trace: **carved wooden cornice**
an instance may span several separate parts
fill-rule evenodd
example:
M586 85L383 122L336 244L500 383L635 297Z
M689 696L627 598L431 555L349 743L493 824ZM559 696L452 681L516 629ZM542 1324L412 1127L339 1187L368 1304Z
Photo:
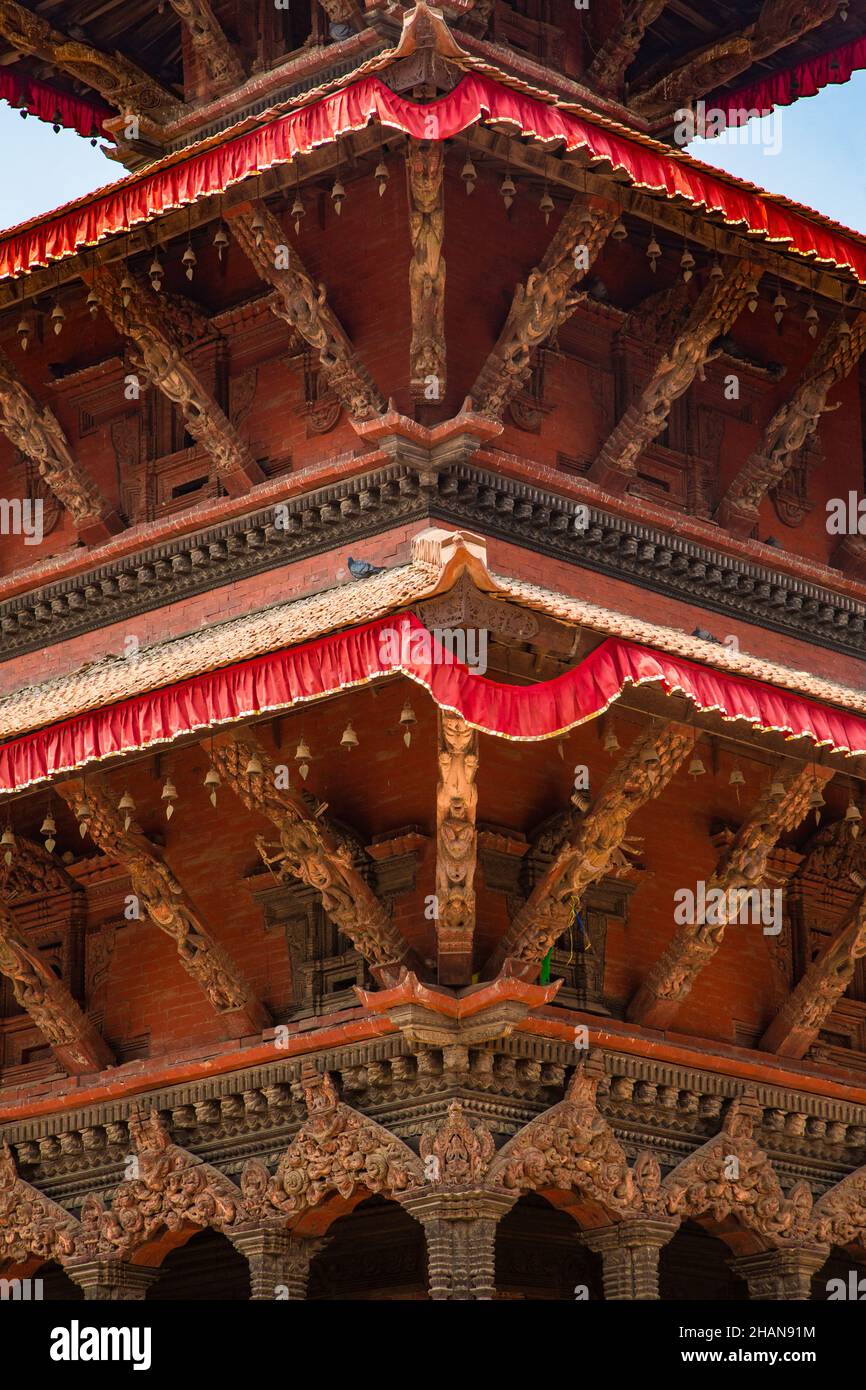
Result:
M242 1168L241 1187L247 1211L254 1217L288 1218L293 1223L333 1193L349 1201L359 1188L392 1197L424 1182L424 1165L408 1146L382 1126L340 1101L329 1073L318 1073L313 1064L305 1065L300 1084L309 1116L281 1157L273 1178L264 1163L252 1159Z
M707 892L719 890L728 895L736 890L760 890L768 881L768 858L781 835L797 827L807 813L810 797L815 787L829 775L825 769L804 766L798 770L779 776L785 792L779 797L771 783L763 792L749 817L743 824L726 850L707 885ZM699 974L713 958L724 938L729 901L727 897L717 914L718 922L695 921L678 927L669 945L647 976L629 1005L627 1018L643 1026L658 1028L666 1027L690 992Z
M20 379L6 356L0 352L0 427L12 444L34 463L44 481L69 513L84 540L91 543L104 540L122 529L122 523L87 473L75 459L62 427L50 407L40 405Z
M170 298L164 302L139 280L134 281L134 288L123 291L121 270L111 266L104 266L86 277L102 307L119 334L135 345L131 360L134 367L180 409L187 429L211 457L217 475L229 494L238 495L248 492L251 486L263 480L263 474L233 425L190 363L180 331L189 318Z
M729 35L690 55L673 71L651 85L633 93L630 105L642 114L651 116L674 111L724 85L756 64L796 41L831 18L839 8L841 0L764 0L758 19L738 34Z
M411 965L414 953L388 917L384 907L353 863L346 847L337 843L327 825L313 815L299 793L277 787L277 771L274 763L253 732L219 734L213 741L211 759L219 774L249 809L268 817L279 832L279 846L269 846L261 835L256 842L266 863L312 887L320 896L324 911L371 965L372 974L383 984L396 978L402 965ZM254 755L258 758L263 773L245 771Z
M353 420L368 420L385 411L386 403L360 361L348 337L328 304L324 285L315 284L294 249L289 249L286 236L279 222L262 202L258 202L233 212L226 218L228 227L259 275L279 293L271 305L273 313L281 318L317 352L322 374Z
M421 142L409 139L406 154L410 238L412 250L409 272L409 284L412 332L410 348L410 383L415 400L436 403L444 399L447 375L444 311L446 268L442 250L444 235L444 205L443 196L444 146L442 142Z
M9 980L16 1000L29 1016L51 1047L60 1064L72 1076L101 1071L115 1062L111 1050L72 996L66 984L57 977L38 948L31 947L17 925L7 902L0 897L0 973Z
M821 1028L852 981L857 961L866 955L866 889L860 895L840 928L811 964L761 1039L761 1048L785 1057L802 1058L816 1040Z
M758 509L768 491L783 480L792 461L806 442L817 432L822 416L840 407L826 404L830 391L850 374L866 349L866 313L860 313L850 324L844 318L837 321L825 336L788 401L777 411L766 427L760 444L730 484L718 510L718 519L722 525L739 534L749 534L758 522Z
M71 39L32 11L12 0L0 0L0 35L21 53L33 55L63 70L98 93L121 113L147 118L150 123L161 125L180 116L184 109L183 104L175 95L120 53L106 54L86 43Z
M436 927L439 982L447 984L467 984L471 981L476 907L474 881L477 853L476 808L477 803L478 735L460 716L440 711L438 717L438 753L439 775L437 794Z
M651 727L637 739L607 778L590 810L564 844L513 921L485 968L488 973L509 963L509 970L529 976L535 974L541 961L564 931L590 885L609 875L616 876L627 871L634 848L627 834L630 817L662 792L693 747L693 733L682 726L670 724L659 729Z
M172 8L179 17L190 37L193 49L200 57L209 78L213 94L241 84L245 77L244 67L236 50L227 37L212 8L210 0L169 0Z
M506 406L527 381L531 372L532 354L575 310L579 301L574 290L601 251L619 216L619 208L579 192L573 198L539 266L531 271L525 284L518 285L504 328L480 372L471 394L476 410L492 418L501 419ZM578 261L577 250L585 253Z
M596 54L582 80L600 92L615 93L620 89L626 70L636 57L645 33L666 7L668 0L628 0L621 18Z
M632 403L601 449L589 472L590 478L611 489L622 491L636 471L638 461L645 448L664 430L674 401L687 392L697 376L702 380L706 365L720 354L718 340L730 331L746 304L752 279L749 260L740 260L729 265L722 278L717 281L709 280L693 307L685 327L657 367L636 401Z
M216 941L161 855L134 823L127 830L103 779L88 776L86 785L81 778L57 784L57 790L66 800L94 843L128 872L133 892L150 919L175 942L180 964L206 995L215 1010L243 1032L258 1033L270 1023L268 1013L243 979L228 951Z

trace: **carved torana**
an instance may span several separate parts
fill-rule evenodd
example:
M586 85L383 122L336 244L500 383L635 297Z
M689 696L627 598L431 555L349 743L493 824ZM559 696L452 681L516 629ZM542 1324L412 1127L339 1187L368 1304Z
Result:
M215 939L157 849L144 836L134 822L125 829L123 816L116 808L105 783L93 776L85 783L78 778L58 785L58 789L95 844L128 872L134 895L139 899L141 911L175 943L180 964L206 995L215 1010L235 1027L251 1033L259 1032L270 1024L267 1012L243 979L229 953Z
M322 374L351 417L360 421L371 419L385 410L385 401L365 370L344 330L328 304L324 284L316 285L304 267L295 250L288 247L286 236L278 221L262 202L235 211L227 220L229 228L258 274L279 293L271 306L273 312L318 353Z
M437 791L437 854L435 892L436 902L436 924L439 982L449 984L466 984L471 980L475 921L475 899L474 882L477 854L476 812L477 792L475 784L478 765L478 734L461 717L441 710L438 718L439 740L438 754L439 776Z
M587 889L602 878L627 872L635 847L627 834L630 817L664 790L691 750L694 736L683 727L671 724L660 730L652 727L637 740L606 779L591 809L567 839L511 925L489 963L487 969L509 963L512 970L532 975L548 951L565 931Z
M629 1005L628 1018L647 1027L665 1028L691 991L698 976L720 948L729 920L738 918L744 892L762 891L769 879L768 859L780 836L801 824L808 810L811 796L818 783L818 770L808 765L778 777L778 784L784 789L780 796L775 777L763 791L753 811L734 836L707 885L707 894L720 890L723 897L712 913L712 922L696 913L699 920L679 926L666 950L649 973Z

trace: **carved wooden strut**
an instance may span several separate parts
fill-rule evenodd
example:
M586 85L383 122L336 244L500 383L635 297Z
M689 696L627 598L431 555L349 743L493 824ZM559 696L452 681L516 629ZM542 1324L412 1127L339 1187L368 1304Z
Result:
M697 376L703 377L705 366L720 354L718 340L730 330L746 304L752 279L749 262L742 260L730 265L722 279L717 282L709 281L696 302L684 329L661 361L639 397L628 409L605 443L590 470L589 477L611 490L622 491L636 472L638 460L645 449L664 429L674 402L689 389Z
M122 815L117 811L106 784L100 778L88 777L86 785L80 778L58 784L57 789L71 807L94 843L129 873L133 893L154 924L175 942L180 964L206 995L215 1010L228 1018L233 1029L255 1034L270 1025L269 1015L243 979L228 951L215 940L207 926L157 849L134 824L125 830Z
M394 982L402 965L411 965L414 953L389 919L384 907L354 865L347 846L337 843L326 825L314 816L299 794L277 786L277 768L255 735L249 732L224 734L214 738L212 760L221 777L250 809L267 816L279 831L279 847L269 846L261 835L256 842L264 861L315 889L320 895L325 912L371 965L372 972L379 982ZM262 774L245 772L255 753L263 769Z
M476 811L477 793L475 782L478 765L478 734L459 716L440 710L438 724L439 731L437 804L436 921L439 982L447 984L467 984L471 981L475 917L474 879L477 853Z
M126 296L121 288L122 274L114 267L102 267L88 278L103 308L118 332L136 345L130 359L133 365L172 402L179 406L187 429L212 458L217 476L231 495L242 495L264 478L261 470L225 413L201 381L190 363L172 319L173 313L169 300L164 302L138 279Z
M82 540L90 544L107 539L122 529L122 523L96 485L74 457L64 431L51 409L38 403L20 379L6 356L0 352L0 427L15 447L34 463L45 482L71 516Z
M385 411L385 402L361 363L349 339L327 302L325 287L314 283L294 250L288 247L286 235L278 221L262 202L232 213L227 219L229 229L260 276L278 291L278 299L272 305L273 314L282 319L318 353L321 370L329 386L336 394L353 420L368 420Z
M574 290L601 251L619 215L619 208L579 193L569 206L539 266L532 270L525 283L517 287L507 320L473 387L472 398L478 412L500 420L507 405L529 378L532 365L532 353L575 311L579 297Z
M799 451L816 432L823 416L838 409L841 404L827 405L829 392L850 374L866 349L866 313L860 313L850 325L842 318L827 333L788 401L776 412L766 427L760 444L730 484L718 510L718 520L724 526L740 534L748 534L758 522L758 510L768 491L782 481Z
M410 140L407 147L406 160L412 257L410 262L409 279L412 332L410 351L410 379L413 396L420 402L438 403L444 399L447 373L444 310L446 269L442 249L444 234L444 197L443 193L444 145L440 142L422 142Z
M620 90L626 70L636 57L645 33L666 7L668 0L629 0L621 19L596 54L582 80L599 91L612 93Z
M190 36L192 46L201 59L215 91L238 85L244 80L245 75L243 65L237 52L214 14L210 0L168 0L174 11L178 14Z
M635 852L627 834L630 817L662 792L693 747L693 734L681 726L670 724L660 730L650 727L630 748L605 781L591 809L561 849L514 920L487 965L487 971L501 968L507 960L511 972L532 977L545 956L565 930L588 887L608 875L625 873L629 866L628 854Z
M724 853L707 886L707 892L721 890L727 896L711 922L700 920L679 926L670 943L637 992L628 1009L628 1019L648 1027L665 1028L690 992L699 974L712 959L721 945L729 918L729 906L734 906L734 917L739 910L740 899L735 896L736 890L759 890L766 885L768 874L767 861L780 836L801 823L808 809L809 798L817 783L816 776L825 770L806 766L781 778L785 793L779 797L772 784L764 790L749 818L745 821Z

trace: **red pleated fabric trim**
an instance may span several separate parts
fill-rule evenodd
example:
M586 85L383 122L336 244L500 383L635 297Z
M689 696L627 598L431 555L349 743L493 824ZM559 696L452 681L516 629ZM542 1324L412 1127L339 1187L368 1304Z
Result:
M748 112L767 114L778 106L787 106L801 98L814 96L827 85L847 83L855 71L866 69L866 35L847 44L732 91L714 94L706 99L707 108L726 111L729 125L743 124Z
M866 720L761 682L724 673L617 638L606 639L578 667L548 682L522 688L487 679L455 660L413 614L403 614L199 676L59 723L13 740L0 747L0 791L15 791L106 759L160 745L196 731L280 711L394 674L402 674L426 689L440 709L453 710L482 732L514 740L537 741L556 736L604 712L629 687L655 682L668 694L684 694L699 710L720 712L726 720L743 719L756 729L809 739L813 745L847 753L866 753Z
M596 161L606 161L627 174L633 184L723 215L725 220L829 265L848 266L859 280L866 284L866 245L846 230L812 220L806 213L747 184L723 176L687 156L655 148L513 90L481 74L467 74L450 93L428 104L415 104L391 91L377 76L368 77L303 108L213 147L135 176L37 222L10 231L0 241L0 278L43 265L146 221L166 211L218 193L249 176L335 140L340 135L364 128L371 119L420 139L449 140L483 117L505 122L522 133L572 150L582 148Z
M35 79L27 79L0 68L0 99L44 122L58 124L83 136L113 138L103 130L103 121L112 114L111 107L59 91L48 84Z

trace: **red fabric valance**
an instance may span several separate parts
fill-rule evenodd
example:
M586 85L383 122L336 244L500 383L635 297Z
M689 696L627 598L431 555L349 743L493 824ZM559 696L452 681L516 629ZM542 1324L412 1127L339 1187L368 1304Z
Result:
M5 69L0 69L0 99L47 123L58 124L83 136L113 139L103 128L104 119L113 114L109 106L59 91L47 83L19 76Z
M726 111L730 126L744 124L748 112L767 114L777 106L786 106L801 98L814 96L827 85L847 83L855 71L866 69L866 35L848 44L804 61L786 70L774 73L747 85L731 91L716 93L706 99L706 108Z
M392 92L378 77L368 77L261 127L184 157L170 156L163 163L9 233L0 239L0 279L46 264L166 212L220 192L251 175L327 143L374 120L421 139L450 139L483 117L505 122L521 133L555 144L563 142L569 150L584 149L594 161L605 161L625 172L633 184L723 215L724 219L826 264L849 267L860 281L866 284L866 245L845 229L809 216L793 205L707 167L683 153L637 139L518 92L480 74L469 74L448 94L430 103L416 104Z
M452 659L413 614L403 614L232 666L72 718L0 746L0 791L15 791L109 758L167 743L191 732L283 710L399 672L426 688L439 707L456 711L481 732L514 740L536 741L555 736L602 713L627 687L657 682L667 694L682 693L700 710L720 712L726 719L744 719L756 729L806 737L815 745L849 753L866 753L866 720L754 680L739 678L617 638L607 639L577 667L550 682L524 687L502 684L478 675Z

